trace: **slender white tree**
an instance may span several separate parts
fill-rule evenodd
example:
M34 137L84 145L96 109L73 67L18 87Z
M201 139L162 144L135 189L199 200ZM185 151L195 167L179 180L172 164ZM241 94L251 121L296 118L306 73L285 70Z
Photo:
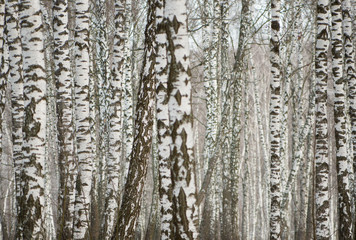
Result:
M350 0L342 0L343 23L344 57L344 69L348 92L349 109L351 125L351 145L353 154L352 158L354 177L356 173L356 82L355 57L355 49L353 43L353 36L355 36L352 27L352 17L351 4ZM354 200L356 195L356 191L354 191Z
M331 0L331 13L332 19L331 32L332 54L332 76L334 84L334 92L335 96L334 103L335 132L336 148L336 155L338 187L338 197L339 219L339 239L352 239L353 230L352 217L352 201L350 181L350 176L352 173L348 162L348 151L349 143L346 128L346 82L343 75L344 73L343 34L342 25L342 5L340 0Z
M225 123L227 124L222 124L223 136L220 141L219 148L222 163L221 170L221 176L220 197L222 196L221 201L220 214L221 238L228 240L236 238L234 227L232 225L232 207L231 202L232 187L233 185L231 179L231 161L230 154L224 154L225 152L230 153L231 151L231 144L230 113L229 111L224 117L222 108L220 114L221 123ZM231 70L229 62L229 51L230 47L229 42L229 13L230 5L228 0L219 0L219 28L220 54L219 58L220 64L220 85L221 91L219 104L220 108L224 107L225 102L231 101L228 88L231 77ZM226 121L221 119L226 118Z
M279 37L280 25L280 0L271 0L271 14L272 18L271 25L271 69L272 77L270 85L271 91L270 114L270 171L271 204L270 219L270 239L281 239L281 214L280 209L281 193L280 189L281 173L280 145L281 107L281 89L280 84L281 72L279 52L280 41Z
M126 164L125 169L125 176L127 173L128 165L129 161L128 160L131 153L133 140L133 135L134 131L133 126L133 85L132 78L133 80L132 65L133 64L131 57L131 38L130 33L132 33L133 20L132 15L132 9L131 0L126 0L124 5L125 9L124 22L125 31L122 36L125 39L124 46L123 79L122 84L123 92L122 90L123 100L122 112L123 124L123 132L124 146L123 150Z
M231 179L231 184L232 188L231 193L231 206L232 214L231 221L233 238L238 238L238 234L242 231L238 228L239 224L238 214L239 214L238 208L239 202L239 173L241 172L242 164L240 150L240 135L242 127L241 121L242 111L242 92L243 88L242 75L246 68L247 54L246 56L247 45L249 38L249 28L251 9L251 0L243 0L241 8L241 16L239 36L239 43L235 57L235 62L232 77L232 91L230 116L231 120L230 126L231 132L231 146L230 157Z
M116 221L116 215L120 200L120 192L119 185L120 177L118 174L120 171L120 166L122 138L122 125L121 110L122 88L121 84L123 75L124 49L124 40L123 36L125 35L124 18L125 9L124 8L125 0L120 1L115 1L115 18L114 20L115 28L112 71L111 83L111 97L109 109L110 118L109 135L109 149L107 165L107 186L106 195L105 212L103 226L103 235L105 239L111 238Z
M45 148L46 130L46 77L45 66L43 26L40 2L35 0L21 1L20 19L22 46L24 93L24 102L25 116L23 130L23 152L24 156L23 163L23 199L20 205L20 210L18 214L22 217L23 231L23 238L28 239L44 239L46 235L44 227L44 208L45 204L44 191Z
M57 239L73 239L73 224L74 214L75 194L76 166L74 153L73 108L73 79L71 70L69 24L68 13L68 1L64 0L54 1L53 10L53 27L54 49L53 55L55 75L54 73L57 89L57 110L58 118L57 122L59 150L58 155L60 174L60 184L59 205L58 209L59 213L59 223Z
M91 199L90 194L92 182L92 167L93 163L92 148L90 133L90 129L89 94L89 13L89 2L86 0L76 0L75 37L75 76L74 80L75 92L75 115L76 137L78 165L78 174L76 182L75 214L74 219L74 239L86 239L89 235L89 221L90 205Z
M153 1L149 0L148 4L147 25L146 23L145 38L144 63L141 77L137 102L136 106L135 133L133 145L133 149L130 156L130 165L128 170L128 174L124 189L121 207L118 214L118 220L115 227L112 239L133 239L140 211L144 186L144 182L147 171L147 164L149 156L151 152L152 137L154 100L155 94L155 70L155 10L156 6Z
M21 200L22 185L21 173L23 170L23 136L22 129L24 122L24 108L23 83L22 60L22 49L19 22L19 6L18 1L6 1L6 25L7 31L6 41L11 47L9 50L9 69L8 80L11 86L12 124L13 157L15 181L16 200L18 223L17 233L21 236L22 227L21 218L19 214L19 205L22 201Z
M218 17L219 13L219 0L205 0L203 3L202 17L203 29L202 33L204 41L204 85L206 97L206 127L204 145L204 171L207 176L208 170L208 163L215 153L216 157L216 162L220 160L218 152L217 131L219 111L218 100L218 82L219 40L219 29L218 27L219 21ZM217 185L216 184L218 163L216 163L209 188L203 210L203 217L201 226L202 238L211 237L216 233L214 225L215 225L218 206L216 196Z
M317 7L317 26L315 58L316 90L316 94L315 143L315 213L316 213L315 218L316 222L315 231L316 238L321 239L329 239L330 235L330 205L328 181L329 177L328 142L328 134L327 105L326 107L327 99L328 62L328 49L330 40L329 27L329 0L318 0Z
M168 70L167 53L166 19L165 18L165 1L157 0L156 17L156 63L155 67L156 75L156 92L157 132L158 148L159 174L161 217L161 239L173 239L173 221L172 182L172 176L171 172L172 166L170 159L170 147L172 143L172 138L169 125L168 96L168 78L169 74Z

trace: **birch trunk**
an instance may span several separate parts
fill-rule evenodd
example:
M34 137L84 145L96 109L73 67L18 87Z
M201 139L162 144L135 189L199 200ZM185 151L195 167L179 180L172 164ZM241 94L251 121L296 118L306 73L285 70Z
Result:
M111 84L111 97L109 109L110 113L109 151L107 165L107 180L106 201L102 236L103 235L105 239L111 238L116 221L116 214L120 201L120 193L119 182L120 178L118 174L120 171L120 166L122 139L122 123L121 110L122 88L121 83L123 76L124 46L124 38L123 38L125 30L124 25L124 16L125 10L124 8L125 0L120 1L115 1L115 33L114 38L113 61Z
M159 169L158 148L158 144L157 111L156 107L154 114L153 132L152 147L152 174L153 182L152 199L150 209L149 218L145 234L142 234L142 239L149 240L154 239L158 239L160 235L162 240L163 237L162 232L163 231L159 231L162 229L162 223L160 211L160 197Z
M172 177L173 187L173 214L174 236L184 239L197 239L198 235L197 229L198 219L197 220L198 209L196 203L196 189L194 172L193 149L194 142L192 120L191 97L191 87L189 63L189 48L187 26L186 0L166 0L165 14L167 23L166 31L168 46L168 69L169 73L168 80L168 103L170 128L172 139L172 143L170 147L170 160L173 165Z
M107 165L107 160L109 152L109 110L109 103L110 99L109 90L109 80L110 76L109 63L108 30L108 16L107 1L101 0L99 1L91 2L90 23L90 57L91 65L90 91L90 117L92 143L94 143L92 148L94 160L93 164L91 198L90 234L92 238L97 239L101 233L100 229L105 230L100 227L102 218L100 213L105 207L105 185Z
M355 52L353 42L353 36L355 36L355 32L353 32L352 25L352 8L350 0L344 0L342 4L343 18L343 28L344 50L344 63L345 61L344 69L346 77L348 93L349 109L348 108L351 125L351 152L353 153L351 157L353 165L354 179L353 186L354 190L353 194L354 202L354 208L356 208L356 193L355 188L356 184L355 180L356 170L356 83L355 58ZM354 224L353 229L355 238L356 232L356 222L354 219Z
M315 143L315 185L315 220L316 224L315 229L315 236L319 239L329 239L330 235L330 209L329 186L328 188L329 171L328 150L329 146L328 141L328 132L327 105L327 85L328 75L327 56L329 44L329 0L318 0L317 7L317 23L316 46L315 66L316 76L316 120L315 126L316 130Z
M78 162L78 175L76 181L75 215L74 220L74 239L85 239L89 237L89 218L91 197L90 194L92 182L92 167L93 163L92 146L90 134L90 129L89 92L89 11L89 2L85 0L76 0L75 39L75 110L77 154Z
M57 122L59 151L58 156L60 175L60 180L59 207L58 209L59 213L58 239L73 239L73 227L75 194L76 166L74 157L73 120L73 110L72 97L73 79L71 71L69 40L70 40L68 27L68 1L56 0L53 7L54 23L53 29L54 39L54 54L55 79L57 87L57 110L58 118Z
M355 176L356 172L356 83L355 58L355 54L353 42L352 42L355 35L352 30L352 20L351 5L350 0L345 0L342 2L343 28L344 52L344 71L348 92L349 109L348 110L351 123L351 145L352 159L354 175ZM356 187L355 177L354 177L354 205L356 200L356 196L355 185ZM354 225L354 231L356 235L355 229L356 225Z
M315 93L313 88L315 88L315 84L313 82L311 85L311 90L309 98L309 103L307 116L304 122L303 126L300 130L296 143L296 148L290 172L284 189L283 190L283 196L281 206L282 209L286 208L288 204L293 187L301 165L302 165L305 148L305 142L307 138L311 131L313 120L315 117Z
M222 177L220 193L222 189L221 197L222 195L220 215L221 213L221 238L227 240L236 238L236 233L232 224L232 208L231 204L232 200L231 164L230 165L231 140L230 117L231 115L229 111L223 117L222 112L223 102L230 101L230 97L228 94L228 83L231 78L229 62L229 34L228 32L229 22L228 18L229 14L229 2L226 0L220 0L219 8L220 14L219 18L220 58L220 81L221 91L219 104L220 108L220 119L227 118L226 120L222 120L219 122L227 124L222 124L223 136L219 145L222 160Z
M45 224L43 227L46 231L46 239L54 239L56 234L54 227L53 210L53 206L50 194L52 186L51 185L51 175L49 169L50 165L56 162L57 158L57 139L56 122L57 124L56 115L56 103L55 94L55 84L53 76L54 71L53 60L52 55L54 51L53 40L53 22L50 20L53 19L51 12L44 4L44 2L41 2L42 19L44 27L44 36L45 56L46 78L46 92L47 100L46 119L45 164L45 168L43 172L44 176L45 186Z
M170 161L170 147L172 143L172 138L169 126L168 95L168 78L167 41L165 12L165 1L157 0L156 17L156 63L155 67L156 75L156 97L157 125L158 149L159 171L160 196L161 216L161 239L173 239L173 214L172 175L171 173L172 165Z
M339 220L339 239L352 239L353 231L351 209L351 191L349 179L351 173L348 164L348 142L346 131L346 89L345 80L343 76L344 71L343 66L344 63L343 48L342 17L342 10L341 1L337 0L332 0L331 5L332 24L331 31L332 53L332 74L334 85L334 91L335 95L334 104L335 133L336 147L336 155L338 186L338 198Z
M281 239L281 213L280 209L281 193L280 189L281 175L280 143L281 99L280 77L281 72L279 52L280 41L279 36L280 25L279 21L280 15L280 0L271 0L271 13L272 17L271 28L271 67L272 78L270 86L271 90L270 115L270 141L271 145L270 150L270 178L271 200L270 223L270 239Z
M17 231L18 236L21 236L23 229L19 213L22 194L22 184L21 173L23 170L23 149L22 151L23 143L23 136L22 127L24 123L24 102L23 89L24 91L23 83L22 60L22 49L19 24L18 20L19 18L19 6L18 1L6 1L6 24L7 34L6 39L7 43L12 47L8 49L9 55L9 67L8 80L11 86L12 124L13 161L15 180L16 203L17 213L17 222L18 226ZM4 91L3 95L1 96L6 96Z
M230 113L231 119L231 150L230 154L231 174L231 211L232 209L231 215L232 237L235 238L241 237L239 234L239 219L238 217L239 213L238 209L239 203L239 177L241 165L240 148L241 119L242 107L242 73L245 68L244 64L246 63L245 53L249 26L250 2L249 0L243 0L242 2L240 27L239 38L239 44L236 55L232 78L232 93L231 102L232 104Z
M133 147L130 158L130 163L127 180L125 184L124 193L120 210L118 216L118 221L115 227L112 239L133 239L141 206L141 202L144 186L144 182L147 171L147 163L151 150L152 138L153 116L155 89L154 77L155 57L155 9L156 7L151 0L147 3L149 7L147 17L147 23L145 33L145 43L144 64L140 82L139 93L136 107L135 132Z
M24 99L25 119L23 129L23 152L24 156L23 161L23 167L24 171L23 178L24 182L23 189L23 199L20 205L19 215L22 217L23 231L23 238L28 239L32 238L37 239L45 238L46 229L42 228L45 226L44 215L45 198L44 193L45 146L46 132L46 82L43 27L40 1L30 0L21 2L20 21L22 45L23 66L24 72L23 76L24 82Z
M131 53L131 47L130 34L132 22L131 23L132 17L131 0L126 0L124 5L125 9L125 18L124 22L125 26L125 35L121 36L125 39L124 48L124 53L123 74L124 72L123 79L123 108L122 110L123 114L123 120L124 142L124 151L126 162L125 173L125 177L127 174L129 161L128 160L132 151L133 135L133 100L132 66Z
M202 2L201 19L203 25L202 36L205 41L203 42L204 58L204 67L203 72L205 96L206 96L206 120L205 135L203 149L203 173L206 176L209 171L209 160L214 153L217 154L213 151L218 151L217 147L216 138L217 116L217 95L216 62L217 42L216 35L217 28L215 27L216 23L214 19L214 7L213 0L205 0ZM213 236L214 230L212 223L214 221L212 212L214 204L212 202L212 191L207 192L203 207L201 209L202 218L200 227L201 237L205 238L209 236ZM213 183L208 185L209 190L213 188Z

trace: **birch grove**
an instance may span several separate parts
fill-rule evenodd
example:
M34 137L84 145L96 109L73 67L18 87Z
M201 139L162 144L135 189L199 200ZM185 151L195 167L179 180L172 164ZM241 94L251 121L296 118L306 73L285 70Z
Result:
M355 1L345 0L292 1L288 0L232 0L122 0L78 1L0 0L0 239L227 239L354 239L356 235L356 182L355 19Z

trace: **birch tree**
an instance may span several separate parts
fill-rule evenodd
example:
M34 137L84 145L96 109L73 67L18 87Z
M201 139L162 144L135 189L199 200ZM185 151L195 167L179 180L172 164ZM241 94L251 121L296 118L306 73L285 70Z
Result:
M74 153L73 108L72 99L73 79L71 71L70 52L70 42L68 16L68 2L63 0L54 1L53 10L54 19L53 21L54 53L55 79L57 87L57 110L58 118L57 122L59 151L58 156L60 175L59 214L59 226L57 235L58 239L72 239L73 235L73 223L74 215L75 193L76 167Z
M157 0L156 17L156 63L155 67L156 75L156 93L157 129L158 151L160 196L161 216L161 239L173 239L173 214L172 176L171 172L172 166L170 159L170 154L171 152L170 147L172 143L172 138L169 125L170 117L169 119L168 102L168 78L169 74L168 70L167 53L167 45L166 24L165 13L166 1Z
M272 17L271 26L271 67L272 79L270 85L271 90L270 113L270 144L271 142L270 151L270 178L271 200L270 223L270 239L281 239L281 220L280 205L281 195L280 191L281 171L280 146L280 137L281 99L280 76L281 72L279 52L279 48L280 44L279 39L279 35L280 25L279 21L280 15L280 0L271 0L271 13Z
M19 220L23 225L22 237L28 239L38 239L45 238L44 209L45 202L44 195L45 188L44 183L45 155L46 121L46 83L45 62L43 38L43 28L40 1L30 0L21 2L20 19L22 46L23 66L24 72L23 76L24 82L24 104L25 114L23 130L23 167L24 171L23 176L24 183L22 191L23 198L20 204L19 216L23 219Z
M204 170L206 176L208 172L208 164L214 153L217 155L216 159L217 163L221 158L218 155L217 128L219 115L218 96L218 81L219 41L219 30L218 26L219 22L218 16L219 16L219 0L206 0L203 2L202 19L204 44L204 85L206 97L206 128L204 144ZM218 162L216 165L212 174L212 179L209 187L202 212L201 237L205 238L209 236L214 236L216 231L214 226L216 222L215 219L217 213L216 210L219 207L215 204L216 196L215 192L216 186L217 170Z
M351 4L350 0L343 0L342 3L343 28L344 52L344 71L348 93L349 108L348 110L350 118L351 124L351 146L353 154L352 157L354 175L356 172L356 83L355 58L355 54L354 47L352 43L353 36L352 25L352 17ZM356 193L354 190L354 195Z
M145 33L145 43L144 64L141 76L138 96L136 108L135 133L133 144L133 148L130 157L130 164L128 172L128 176L125 184L121 206L118 215L118 220L114 230L112 239L133 239L136 226L140 211L145 178L147 171L147 163L151 150L152 138L153 116L155 89L154 77L155 57L155 6L154 2L150 0L148 3L147 23Z
M121 131L122 124L121 111L122 85L124 54L124 44L125 39L123 38L125 30L124 17L125 10L124 8L125 0L121 1L115 1L115 17L114 21L115 27L112 73L111 82L111 97L109 109L110 118L109 133L109 149L107 165L107 184L105 210L103 227L102 228L103 232L102 234L105 239L109 239L112 235L116 221L116 214L120 201L120 193L119 184L120 178L118 174L120 171L120 166L122 138L122 129Z
M242 163L240 155L240 135L242 127L241 121L242 105L242 72L245 70L247 57L246 53L249 31L249 23L251 11L250 10L251 2L248 0L243 0L241 8L241 17L238 42L239 42L235 57L235 62L232 77L233 82L232 85L232 101L231 118L231 151L230 155L231 173L231 184L232 188L231 193L231 204L232 214L231 218L232 232L233 237L237 238L240 231L238 228L239 224L238 216L239 192L238 184L239 182L239 174L241 170Z
M337 167L338 189L339 227L339 237L342 239L352 239L353 229L351 211L352 207L350 182L349 179L351 174L348 162L348 143L346 131L346 94L345 89L346 86L343 74L343 66L344 62L343 49L342 17L342 10L341 1L337 0L332 0L331 5L332 24L331 31L332 53L332 76L334 84L334 91L335 95L334 104L335 131L336 145L336 159Z
M220 215L221 237L224 239L232 239L236 238L235 232L232 222L232 204L231 206L232 198L232 193L233 183L232 185L231 161L230 154L224 154L225 150L229 153L231 152L231 132L229 126L231 122L229 118L230 116L230 111L223 117L221 109L221 118L228 118L228 120L221 120L221 122L227 122L223 126L223 131L224 135L219 146L222 160L221 175L222 175L220 191L221 202ZM220 73L221 91L222 91L219 104L221 108L225 105L222 103L231 99L228 93L228 83L231 78L231 70L229 62L229 48L230 50L229 41L229 1L225 0L219 0L219 10L220 14L219 19L219 38L221 43L220 46Z
M89 94L89 18L89 2L86 0L80 0L76 2L75 35L75 103L76 146L78 163L78 175L76 181L75 215L74 220L74 239L84 239L88 238L90 205L90 194L92 182L92 166L93 162L91 137L90 136L90 129Z
M22 60L22 50L19 21L19 6L18 1L7 1L6 4L6 38L7 44L12 45L9 49L9 69L8 80L11 86L12 124L13 161L15 182L16 201L18 221L18 236L22 236L22 220L19 214L22 194L22 184L21 173L23 170L23 135L22 129L24 122L24 98L23 93L24 88L23 83Z
M346 89L348 89L348 94L349 108L345 111L350 113L349 114L351 125L351 146L350 152L352 153L351 158L351 162L353 165L353 178L354 180L353 184L355 189L356 158L356 81L355 60L355 55L354 46L352 40L355 34L352 30L352 8L350 0L343 0L342 3L343 28L344 52L344 76L346 83ZM353 209L356 207L355 202L356 191L353 189ZM356 234L355 228L356 226L356 222L354 219L353 228L354 234Z
M134 18L132 18L131 0L126 0L124 5L125 9L124 21L125 31L123 37L125 41L124 44L124 52L123 73L123 77L124 79L122 83L123 89L123 104L122 111L124 139L124 147L123 151L127 160L130 155L132 150L133 136L133 100L132 65L133 63L131 59L131 43L130 38L131 26L134 24L130 21ZM125 173L126 175L128 166L128 162L126 159Z
M101 221L102 220L101 213L105 206L105 184L107 164L109 139L109 102L110 98L109 91L109 84L110 72L109 67L110 61L109 57L108 34L109 29L108 24L109 18L108 3L104 0L90 2L90 44L90 81L89 85L90 105L90 115L91 135L93 146L92 145L93 159L92 186L91 193L91 205L90 228L90 234L92 238L99 238Z
M168 102L170 129L172 137L172 143L170 147L170 160L173 165L172 177L173 187L173 210L174 214L173 218L174 232L173 236L178 236L182 239L197 239L197 213L194 169L193 154L193 146L194 142L192 120L191 97L191 88L189 62L189 50L187 24L186 1L182 0L177 1L173 0L166 0L165 14L167 23L166 32L167 36L168 60L168 69L169 73L168 80Z
M327 117L327 108L326 104L327 100L328 61L327 56L329 44L329 0L318 0L317 7L317 26L315 60L316 84L316 98L315 139L315 190L315 214L316 225L315 234L318 239L329 239L330 235L330 215L329 217L330 206L328 180L329 171L328 154L328 130L327 126L328 122Z

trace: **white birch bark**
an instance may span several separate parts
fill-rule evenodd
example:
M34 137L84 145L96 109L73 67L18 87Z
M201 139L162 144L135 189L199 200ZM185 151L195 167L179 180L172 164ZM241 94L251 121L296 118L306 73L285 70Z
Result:
M299 169L303 162L302 162L304 154L305 148L305 142L311 132L312 128L313 120L315 117L315 84L313 79L311 85L311 90L309 98L309 103L307 116L304 122L303 126L299 131L298 136L296 140L295 146L296 146L291 168L287 181L283 190L283 196L281 206L282 210L286 208L290 199L290 194L292 193L292 189L294 185L296 177L298 176Z
M131 153L133 140L133 105L133 85L132 81L133 77L132 69L131 50L131 42L130 35L132 23L132 17L131 0L125 0L125 35L122 36L125 40L124 47L124 53L123 74L124 72L123 81L123 105L122 109L123 117L124 141L124 149L125 159L129 159ZM128 166L128 161L126 160L125 172L125 176L127 176Z
M45 150L46 126L46 82L43 27L40 2L33 0L21 2L20 21L22 45L23 66L24 72L23 76L24 82L24 99L25 119L23 129L24 139L23 146L24 162L23 160L24 177L24 186L23 191L24 201L19 212L23 219L23 237L27 239L31 238L38 239L45 238L44 209L45 204L44 189Z
M216 21L210 24L207 23L211 21L211 19L206 19L209 15L207 13L204 19L207 26L204 29L203 34L203 38L207 39L204 53L205 60L204 65L204 84L206 95L207 116L206 129L206 133L204 145L204 159L209 159L214 151L213 147L216 140L217 125L218 117L218 108L217 85L217 44L218 38L217 34L218 30ZM212 32L207 30L209 25L212 25ZM206 7L205 11L209 11L208 7ZM205 172L208 164L205 164ZM217 12L216 10L213 12Z
M68 2L65 0L58 0L54 2L53 11L54 18L53 23L54 52L53 54L55 73L54 75L57 87L57 110L58 118L57 122L59 146L58 161L59 161L60 177L59 211L58 239L72 239L73 235L73 223L74 215L75 193L76 167L74 156L73 121L73 98L72 100L73 79L71 71L70 52L70 40L68 26Z
M205 41L203 42L204 58L204 68L203 72L206 101L206 123L204 145L203 159L206 159L203 163L203 173L207 176L209 166L209 162L213 154L217 155L218 149L216 139L218 115L217 78L217 35L218 30L217 25L217 20L214 13L216 12L217 1L211 0L204 0L202 3L202 23L203 25L202 36ZM205 203L202 209L202 222L201 226L202 238L209 236L214 236L215 229L214 228L214 211L216 204L214 204L215 187L216 171L213 171L211 175L212 179L209 188L211 191L207 192Z
M330 203L328 183L329 174L328 147L328 131L327 108L326 104L327 100L327 81L328 77L327 54L329 43L329 0L318 0L317 7L317 23L316 46L315 66L316 76L316 102L315 149L315 177L316 181L315 190L315 214L316 219L315 234L317 239L329 239L330 235Z
M289 128L288 128L290 108L289 108L291 96L291 82L293 77L292 73L293 69L293 64L292 59L295 55L296 45L295 47L296 40L293 36L293 33L296 27L294 23L295 19L295 12L294 5L293 1L288 0L283 2L282 8L284 13L282 15L286 20L281 23L282 27L286 29L283 38L281 42L280 54L284 64L281 64L282 69L282 82L281 87L282 91L281 95L283 100L282 103L281 116L280 145L281 175L281 189L284 189L287 177L289 165ZM291 217L290 212L291 208L281 208L281 226L282 238L290 238L289 234L291 234L290 227L291 229Z
M345 0L342 2L343 20L343 28L344 50L344 71L348 92L349 109L348 109L351 125L351 147L354 176L356 175L356 83L355 58L355 52L353 42L353 37L355 34L352 30L352 16L351 5L350 0ZM354 190L354 201L355 203L356 191ZM354 189L356 183L354 181Z
M196 205L196 189L194 172L193 149L194 142L192 120L191 97L191 88L189 62L189 48L187 26L187 21L186 0L166 0L165 14L167 23L168 57L169 72L168 81L169 93L168 103L170 127L172 138L172 143L170 149L170 159L173 164L172 178L173 186L173 211L175 214L173 217L174 231L174 235L180 237L180 239L197 239L198 235L197 228L197 220L198 209Z
M232 77L232 86L231 84L232 91L230 116L231 142L230 160L231 166L231 183L232 187L231 194L231 207L232 213L231 219L232 231L232 237L235 238L241 237L241 232L238 227L239 225L239 213L238 209L239 203L239 177L242 163L240 155L240 135L242 127L241 121L242 105L242 91L243 87L242 80L242 72L246 69L245 64L247 59L244 59L247 44L249 24L250 4L250 0L242 0L240 29L239 34L239 44L235 58L235 62Z
M334 101L335 136L336 144L336 158L338 186L338 198L339 220L339 238L344 239L352 239L353 229L351 210L352 198L349 178L352 173L348 163L348 137L346 131L346 82L343 75L344 73L343 38L342 23L342 8L341 1L337 0L331 0L331 7L332 22L331 31L332 53L332 76L334 84L334 92L335 96Z
M109 102L111 98L109 90L109 83L110 73L109 66L110 62L109 57L108 35L109 27L109 14L107 1L102 0L90 2L90 52L90 82L89 86L90 92L90 119L93 157L92 187L91 194L91 218L90 223L91 227L91 238L105 238L100 234L104 233L104 227L100 229L101 221L104 221L101 215L101 210L105 208L105 195L107 160L109 152ZM95 230L99 229L102 231Z
M293 51L295 48L294 44L295 44L294 38L292 37L292 33L295 27L292 21L292 17L294 16L293 5L291 1L288 0L283 2L283 8L291 16L284 21L285 28L289 29L285 32L284 38L281 42L280 51L280 59L283 59L284 64L280 66L282 70L281 73L281 96L282 100L281 105L281 119L280 142L280 148L281 170L281 188L283 189L288 170L289 157L289 133L288 126L289 110L290 89L292 73L292 64L291 59ZM284 218L286 213L282 209L282 222L283 228L287 227L289 220ZM284 232L290 232L286 229L283 229Z
M311 144L312 138L312 134L310 133L307 140L306 159L304 162L303 169L306 169L302 176L301 183L300 185L304 187L301 190L301 202L300 225L299 230L302 235L299 235L300 238L306 237L307 233L308 211L308 206L309 208L311 202L309 199L310 191L312 183L311 184L311 179L313 164L312 160L313 158L312 154L313 150L313 144Z
M280 0L271 0L271 14L272 18L271 27L271 69L272 77L270 85L271 90L270 113L270 141L271 145L270 150L270 172L271 203L270 220L270 239L281 239L281 214L280 209L281 193L280 189L281 173L280 145L281 107L281 93L280 80L281 76L279 50L279 35L280 25L279 21L280 15Z
M56 233L54 228L53 207L58 204L52 204L52 197L50 193L52 193L51 179L52 175L50 170L51 164L57 161L57 133L56 126L57 122L56 117L56 103L55 94L55 84L53 76L54 71L53 60L52 55L54 51L53 40L53 25L51 20L53 17L52 12L45 6L44 2L40 2L41 6L42 15L42 19L44 27L44 36L45 56L46 78L47 83L46 90L47 99L46 120L46 125L45 166L44 172L45 190L45 205L44 209L45 213L45 224L42 228L46 229L46 234L45 238L50 240L55 238Z
M156 100L157 122L158 151L159 169L160 196L161 216L161 239L173 239L173 224L172 179L171 173L172 165L170 161L170 147L172 143L172 138L169 126L168 95L168 74L169 76L167 57L167 43L165 14L165 1L157 0L156 17L156 63L155 67L156 75Z
M124 40L123 36L125 31L124 22L124 15L125 11L124 6L125 0L121 1L115 1L115 32L114 39L113 60L111 84L111 94L109 110L110 116L109 149L107 165L107 180L106 201L103 227L105 239L109 239L112 235L116 221L115 217L120 201L120 193L119 184L120 176L117 174L120 173L120 162L122 150L122 124L121 109L122 89L122 85L124 53Z
M147 161L151 152L152 136L154 100L155 92L155 73L154 69L155 63L155 27L154 23L155 19L155 9L156 7L153 1L149 0L148 5L149 7L147 17L147 21L145 33L145 38L144 63L140 83L136 108L135 133L132 152L130 158L130 163L127 180L125 184L123 197L120 210L118 216L118 221L115 227L112 239L133 239L140 211L144 186L144 182L147 171Z
M243 232L242 239L250 239L252 231L250 229L250 225L251 225L250 221L251 217L250 212L253 207L250 203L254 200L250 199L251 195L250 192L252 187L250 183L252 179L250 172L251 168L249 162L249 148L250 150L249 141L249 130L248 125L249 117L248 94L248 85L247 74L242 74L244 83L243 82L244 88L244 98L243 102L244 110L243 120L244 124L243 134L244 148L243 156L244 162L244 175L242 184L243 186L243 223L244 221L243 228Z
M221 161L222 163L221 177L220 198L222 197L221 201L220 220L219 218L221 229L221 238L227 240L237 238L232 224L232 217L231 194L232 190L231 173L231 160L230 156L231 148L231 129L229 128L231 120L228 118L231 116L229 111L223 117L223 108L225 102L230 101L230 97L228 94L228 83L231 78L229 62L229 35L228 31L229 23L228 16L229 18L229 2L226 0L219 0L219 27L220 57L219 55L220 67L220 100L219 102L220 110L219 114L221 119L226 118L226 120L217 121L223 123L222 126L223 131L219 146L220 146Z
M148 223L146 229L145 235L142 234L142 239L149 240L158 238L160 235L162 240L163 236L159 230L160 226L162 230L162 223L160 211L160 202L159 171L158 147L158 140L157 117L157 109L155 109L154 114L153 130L152 149L152 173L153 183L152 198L149 212L149 216Z
M86 239L88 236L90 206L90 193L92 182L92 167L93 163L92 146L90 134L90 129L89 94L89 2L85 0L76 0L75 39L75 116L77 153L78 163L78 174L76 186L75 212L74 223L74 239Z
M22 49L19 24L19 16L18 12L19 10L18 1L6 1L6 22L7 34L6 39L7 43L12 47L8 49L9 55L9 69L8 78L11 88L12 121L12 136L13 156L13 160L15 180L16 201L18 226L17 233L20 238L23 230L21 221L22 220L19 214L19 204L21 203L22 191L22 185L21 173L23 170L23 149L22 151L23 143L23 136L22 129L24 122L24 108L23 83L22 60Z
M91 218L91 224L94 228L99 225L99 209L104 207L104 181L106 177L105 169L106 169L108 154L109 114L109 103L110 99L109 90L109 79L110 75L109 64L108 28L108 15L107 4L105 0L92 2L91 19L91 28L90 35L92 40L90 49L93 63L94 86L93 87L94 91L91 97L95 102L91 109L91 114L95 119L91 124L95 124L94 131L96 135L96 150L93 173L93 181L92 210L93 214ZM94 238L99 236L92 235Z
M211 69L213 73L210 80L212 84L210 88L216 94L212 94L213 109L211 109L215 116L213 128L214 138L212 144L213 145L215 141L218 147L217 160L214 175L214 179L212 183L212 210L211 208L212 213L211 224L212 236L216 239L221 239L221 222L222 192L223 188L222 179L222 172L223 158L227 159L227 155L223 155L222 148L224 143L227 143L223 137L218 143L216 135L217 123L221 118L222 100L222 77L221 73L222 67L221 58L222 54L222 50L221 11L220 6L221 2L218 0L213 0L213 23L211 35L212 35L212 42L211 46L212 58L209 62L212 62ZM221 129L221 134L225 135L227 131L227 124L222 124ZM210 151L214 151L211 145L207 145ZM223 150L228 152L228 148Z

